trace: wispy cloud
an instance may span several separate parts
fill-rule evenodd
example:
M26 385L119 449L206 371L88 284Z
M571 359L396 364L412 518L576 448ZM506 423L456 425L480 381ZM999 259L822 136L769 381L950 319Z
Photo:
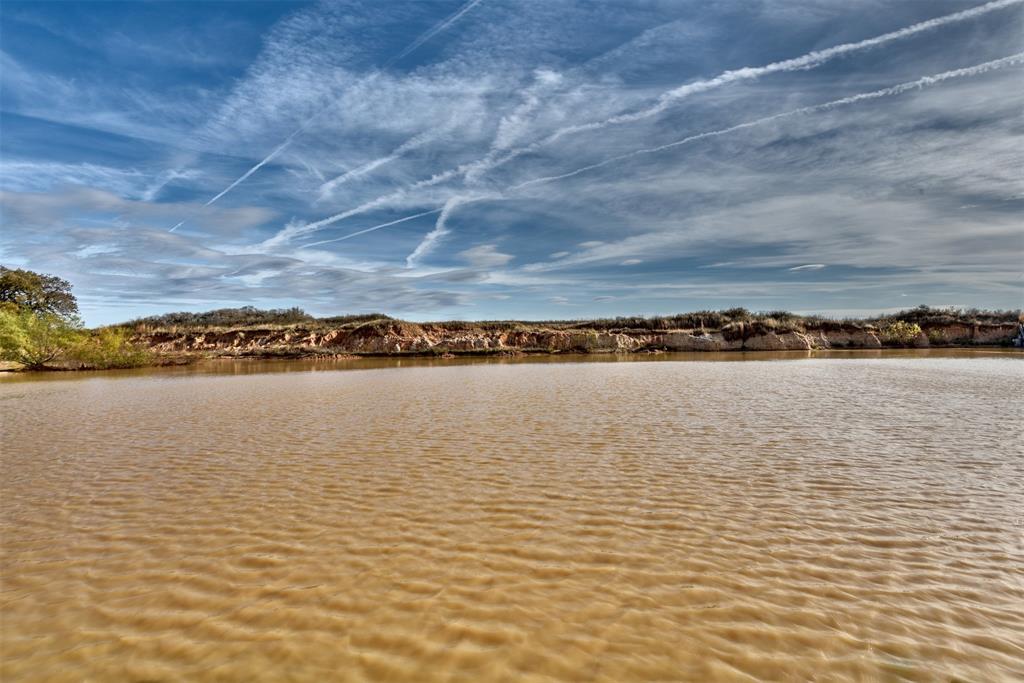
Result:
M859 41L837 45L827 49L813 51L797 57L760 66L726 71L713 78L700 80L662 92L655 104L639 111L619 114L599 121L565 126L535 142L509 150L498 158L491 154L480 159L440 172L386 195L382 195L353 209L340 212L292 231L283 230L275 236L273 243L283 243L298 235L328 226L340 220L386 205L393 200L405 197L408 192L435 186L460 177L479 177L484 173L506 164L527 153L535 151L568 135L596 131L610 126L637 122L657 116L685 98L730 84L757 79L769 74L813 69L841 56L874 48L944 26L974 19L985 14L1021 4L1024 0L995 0L984 5L917 23L904 28Z
M471 0L455 12L418 37L404 49L388 61L388 66L406 57L437 35L447 29L464 15L482 2L482 0Z
M514 259L514 255L500 252L495 244L482 244L459 252L458 256L472 266L477 267L485 268L501 266L505 266Z
M816 113L869 100L899 95L914 90L937 85L949 80L981 75L991 71L1024 63L1024 52L973 66L922 77L916 80L869 92L861 93L814 105L799 108L749 121L732 126L688 136L676 141L630 152L560 174L531 179L512 186L506 191L513 192L535 185L569 178L639 156L654 154L709 138L717 137L791 117Z
M427 233L411 254L407 256L406 261L407 267L415 267L421 258L431 251L439 240L450 232L447 226L447 222L452 212L466 201L461 197L453 197L446 202L437 219L434 229Z
M305 244L301 247L306 248L342 241L364 234L410 221L430 215L440 213L443 209L435 209L397 219L385 222L338 237Z
M320 110L308 119L267 155L224 189L209 200L206 205L213 204L278 156L290 146L295 139L309 128L324 111ZM396 158L405 152L422 144L426 140L422 136L418 136L399 148L386 158L375 160L322 186L321 192L328 195L339 185L374 169ZM447 29L466 13L483 0L472 0L459 10L419 37L386 64L386 67L407 56L437 35Z
M944 26L970 20L991 12L1020 4L1023 0L995 0L984 5L925 21L875 37L855 42L842 44L823 50L818 50L793 58L760 66L726 71L711 79L699 80L662 92L655 104L638 111L620 114L598 121L565 126L536 142L510 150L499 158L486 158L462 167L462 175L475 177L513 160L527 153L535 151L568 135L598 131L607 127L638 122L658 116L685 98L734 83L758 79L770 74L813 69L841 56L874 48Z
M321 201L331 198L340 186L364 176L381 167L399 158L406 153L419 148L435 140L440 132L432 130L414 136L395 148L392 152L364 163L322 184L319 189Z
M1014 305L1021 297L1019 214L1024 207L1024 134L1017 123L1022 106L1019 24L1024 0L998 1L935 17L936 5L906 3L866 8L842 3L711 3L695 14L687 3L588 3L572 0L523 5L458 0L439 14L437 4L352 1L230 12L217 5L146 7L166 36L204 25L173 69L160 68L160 49L145 50L152 30L130 13L117 23L123 39L72 8L41 5L30 12L53 27L46 60L20 40L5 41L0 72L4 94L0 252L4 260L71 278L90 318L166 306L303 305L316 312L386 308L418 317L519 317L565 315L653 313L716 305L838 310L946 300L984 306ZM25 28L5 12L5 36Z

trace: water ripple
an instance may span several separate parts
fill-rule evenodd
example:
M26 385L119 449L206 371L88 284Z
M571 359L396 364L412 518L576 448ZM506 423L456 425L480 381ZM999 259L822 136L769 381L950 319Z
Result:
M765 362L476 364L346 372L119 377L2 383L0 677L5 681L341 681L1018 680L1024 677L1024 422L1019 395L1024 366L1017 358L892 358Z

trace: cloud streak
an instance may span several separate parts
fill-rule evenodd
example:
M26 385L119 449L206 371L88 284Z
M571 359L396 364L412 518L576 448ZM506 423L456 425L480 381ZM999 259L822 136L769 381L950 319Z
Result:
M406 263L408 268L416 267L419 263L420 259L432 250L438 241L451 231L446 227L448 219L455 208L466 201L463 197L453 197L446 201L436 222L434 229L429 232L416 247L414 251L407 256Z
M346 0L340 3L272 4L253 12L227 12L201 3L119 14L116 27L84 11L42 4L31 11L59 29L44 55L26 41L9 41L0 57L5 103L1 202L6 230L0 230L0 254L9 265L56 273L72 282L91 325L183 307L202 309L218 305L301 306L320 315L375 310L427 319L656 314L721 305L796 310L879 309L937 301L998 308L1019 305L1023 150L1020 23L1024 1L954 0L866 8L832 0L703 3L638 1L511 4L457 0L409 4ZM200 44L221 50L230 61L178 68L110 46L175 44L161 38L204 26ZM384 63L464 10L461 18L389 69ZM32 34L19 13L4 18L12 34ZM65 45L58 38L67 28L91 39Z
M354 237L372 232L423 217L441 212L443 209L433 209L376 225L338 237L305 244L300 248L307 248L346 240Z
M470 0L458 10L423 34L417 38L409 45L398 54L393 57L387 62L386 66L390 66L409 55L438 34L447 29L464 15L482 2L482 0Z
M206 206L213 204L246 180L288 148L297 136L301 135L325 110L321 110L308 119L305 123L294 131L279 145L265 157L207 202ZM320 192L327 197L337 186L366 173L400 156L407 151L424 144L424 136L417 136L398 148L389 155L370 162L323 185ZM385 64L386 68L408 55L448 28L464 15L479 4L483 0L471 0L459 10L451 15L417 38L413 42ZM182 221L168 231L173 232L186 221Z
M932 86L953 79L977 76L995 70L1024 63L1024 52L972 66L923 77L916 80L869 92L861 93L819 104L799 108L749 121L725 128L699 133L662 145L632 151L560 174L536 178L511 186L506 191L513 192L535 185L569 178L635 157L656 153L709 138L718 137L742 130L759 126L786 118L816 113L864 101L894 96L910 91Z
M608 118L602 121L566 127L546 138L544 142L550 142L570 134L598 130L613 125L635 122L658 115L680 100L695 94L702 93L732 83L757 79L770 74L806 70L815 68L841 56L877 47L945 26L977 18L988 13L1021 4L1024 0L996 0L983 5L917 23L901 29L859 41L841 44L822 50L813 51L801 56L757 67L749 67L726 71L716 77L679 86L662 94L655 105L639 111Z
M616 115L599 121L562 127L538 141L509 150L502 156L495 158L492 153L478 160L443 171L350 209L302 226L293 226L283 229L263 245L273 246L288 242L295 237L327 226L349 217L386 205L392 201L406 197L408 192L439 185L459 177L476 178L529 152L533 152L568 135L599 130L610 126L636 122L656 116L683 99L695 94L706 92L732 83L757 79L768 74L812 69L844 55L874 48L928 31L977 18L986 14L1021 4L1024 0L995 0L983 5L920 22L897 30L859 41L840 44L824 50L813 51L797 57L761 66L726 71L713 78L695 81L663 92L654 105L640 111Z
M497 198L532 186L567 179L636 157L657 153L703 140L722 136L787 118L816 113L869 100L899 95L910 91L932 86L954 79L977 76L999 69L1024 63L1024 52L969 67L952 70L881 89L849 96L823 103L790 110L723 128L691 135L672 142L619 155L560 174L535 178L508 187L500 194L492 193L488 198ZM458 205L483 198L479 197L469 200L457 196L448 200L442 208L419 213L353 233L340 238L313 243L319 244L346 239L441 211L435 227L407 259L409 268L431 250L440 238L450 233L446 221ZM405 192L396 192L319 222L288 228L293 235L304 234L337 221L387 204L389 200L402 196ZM270 247L282 242L270 240Z
M374 159L342 174L322 184L319 189L320 195L319 199L323 201L331 198L338 188L351 181L367 175L378 168L399 158L408 152L417 149L434 140L438 134L434 131L424 133L414 136L388 154Z
M292 141L305 128L300 128L277 147L272 152L224 189L205 203L204 206L210 206L247 179L261 168L274 159L290 145Z

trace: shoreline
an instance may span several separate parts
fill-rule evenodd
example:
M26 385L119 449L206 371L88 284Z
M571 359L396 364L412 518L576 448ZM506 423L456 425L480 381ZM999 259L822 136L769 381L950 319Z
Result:
M253 309L223 309L203 314L172 314L88 331L90 344L81 344L90 353L79 353L72 349L33 368L32 372L65 372L190 365L206 359L309 360L353 360L361 358L416 358L439 359L569 355L653 355L669 353L804 352L840 350L1021 348L1024 344L1024 323L1020 312L991 312L931 309L920 307L882 318L838 320L785 312L751 313L745 309L698 312L671 316L581 320L525 321L456 321L415 323L377 314L315 319L296 310L263 312ZM20 370L17 364L0 365L0 371Z
M1017 358L1024 359L1021 349L1003 345L962 345L956 346L810 349L806 350L761 350L634 352L553 352L432 354L428 353L319 355L203 355L146 365L116 368L58 367L30 370L0 365L0 377L52 377L100 374L105 375L152 371L217 372L218 367L233 367L313 369L320 366L341 370L399 368L406 362L412 367L439 367L491 362L517 364L541 363L668 362L791 361L811 359L963 358L973 356Z

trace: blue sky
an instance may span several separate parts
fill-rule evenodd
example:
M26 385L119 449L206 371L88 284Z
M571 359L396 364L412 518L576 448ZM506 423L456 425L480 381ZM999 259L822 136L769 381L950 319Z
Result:
M271 2L3 2L0 18L0 179L2 210L0 262L64 276L72 282L89 325L154 313L240 305L301 306L316 314L381 311L411 319L569 318L660 313L735 306L858 315L922 304L1016 308L1024 292L1024 120L1024 2L788 0L581 2L566 0L397 0L390 2L275 3Z

